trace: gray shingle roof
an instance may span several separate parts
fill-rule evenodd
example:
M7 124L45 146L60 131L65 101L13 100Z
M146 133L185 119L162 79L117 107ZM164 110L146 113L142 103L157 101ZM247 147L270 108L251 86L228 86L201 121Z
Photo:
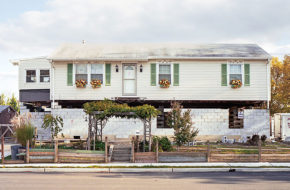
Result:
M199 45L195 44L180 44L168 43L166 44L107 44L103 45L91 44L65 44L61 46L52 54L47 58L55 60L91 60L95 59L97 60L132 59L141 60L174 58L179 59L196 59L201 58L205 59L230 58L253 59L267 59L271 57L268 53L256 44L203 44Z
M11 106L5 105L0 105L0 113L9 107Z

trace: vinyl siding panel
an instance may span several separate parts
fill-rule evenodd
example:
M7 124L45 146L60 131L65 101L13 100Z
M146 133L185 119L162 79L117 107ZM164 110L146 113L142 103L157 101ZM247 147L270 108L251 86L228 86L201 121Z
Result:
M147 98L147 100L170 100L174 99L179 100L267 100L266 61L247 61L247 63L251 64L250 74L251 78L251 86L244 86L239 89L231 89L230 85L226 86L221 86L221 65L224 61L179 61L173 63L179 63L179 86L175 86L171 85L168 89L160 88L159 85L155 86L151 86L151 80L150 63L155 63L155 61L146 63L137 63L137 97ZM94 89L88 86L83 89L76 88L75 86L66 86L66 79L67 75L66 73L67 63L55 63L55 100L102 100L105 98L122 97L122 63L109 62L112 64L111 77L111 86L102 85L102 88ZM119 72L115 72L115 66L117 63L119 67ZM140 72L139 70L141 64L143 65L143 72Z
M50 70L50 64L48 60L46 59L40 58L36 58L38 59L31 59L20 61L19 66L19 79L18 77L19 88L20 90L25 89L49 89L50 87L50 83L40 83L40 73L39 71L43 69L47 69ZM26 70L36 70L36 74L37 80L35 83L26 83ZM50 74L51 76L51 71Z

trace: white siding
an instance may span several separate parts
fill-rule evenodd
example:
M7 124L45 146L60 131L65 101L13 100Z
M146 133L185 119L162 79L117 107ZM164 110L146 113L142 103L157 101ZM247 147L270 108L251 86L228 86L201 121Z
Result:
M171 85L168 89L160 88L158 84L155 86L151 86L150 79L150 62L146 63L142 63L143 67L143 72L139 72L141 63L137 63L137 97L143 97L149 100L220 100L267 100L267 78L266 61L248 61L244 63L250 63L250 86L244 86L239 89L231 89L230 85L226 86L221 86L221 64L227 61L176 61L175 63L179 63L180 75L179 86L175 86ZM75 86L67 86L67 63L55 63L55 100L102 100L105 98L122 97L122 63L117 63L119 66L119 72L114 71L116 63L112 63L111 74L111 86L107 86L103 85L101 88L93 89L89 86L83 89L76 88Z
M44 58L36 58L34 59L20 60L19 65L19 88L20 90L25 89L49 89L50 87L50 83L41 83L40 80L40 70L45 69L49 69L50 71L50 64L48 60ZM37 80L35 83L26 83L26 70L36 70L36 74Z

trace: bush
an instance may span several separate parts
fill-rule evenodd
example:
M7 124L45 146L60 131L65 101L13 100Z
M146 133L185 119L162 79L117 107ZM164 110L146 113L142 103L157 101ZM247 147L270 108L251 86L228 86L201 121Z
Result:
M154 152L156 149L156 143L158 139L158 145L159 151L172 151L173 149L171 142L168 138L168 137L165 136L163 137L154 136L153 138L152 149Z
M32 140L34 136L34 132L35 128L31 123L28 123L20 127L16 128L16 136L18 143L19 143L23 146L25 147L26 145L27 140L31 141L30 142L30 144L32 144Z
M254 146L258 145L258 140L259 142L260 136L256 134L254 135L249 139L248 138L248 143L251 145L256 145Z
M101 141L96 141L95 144L95 150L104 151L105 151L105 143ZM92 151L93 149L93 143L92 145Z
M266 135L262 135L261 138L261 140L264 144L267 138L267 136Z

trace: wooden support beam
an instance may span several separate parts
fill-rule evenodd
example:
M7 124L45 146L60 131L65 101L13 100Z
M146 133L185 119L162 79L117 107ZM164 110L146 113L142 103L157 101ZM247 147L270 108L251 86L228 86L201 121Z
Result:
M105 163L108 163L108 137L105 137Z
M26 163L29 163L29 140L27 140L26 145Z
M258 144L258 162L261 162L262 161L261 158L262 149L261 144L261 139L259 139Z
M211 156L210 149L210 144L208 142L207 151L207 162L210 162L210 154Z
M58 140L55 140L54 147L54 163L58 163Z
M1 138L1 152L2 164L4 164L5 157L4 152L4 134Z
M134 164L135 162L135 147L134 146L135 142L135 138L133 137L132 136L132 141L131 154L131 160Z
M158 164L159 160L159 143L157 138L156 140L156 161Z

